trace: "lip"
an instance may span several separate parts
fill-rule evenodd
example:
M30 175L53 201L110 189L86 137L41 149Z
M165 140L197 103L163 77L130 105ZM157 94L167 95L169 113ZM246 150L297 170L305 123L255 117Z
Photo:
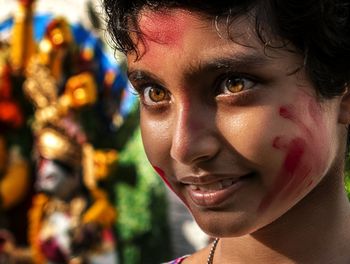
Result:
M229 186L219 190L207 190L195 189L191 188L189 183L186 184L186 189L191 199L196 206L201 207L211 208L220 206L224 202L227 200L242 187L246 184L249 179L255 174L250 173L239 177L229 177L217 179L217 177L215 181L211 180L203 182L205 181L196 180L195 184L192 180L192 184L199 186L207 184L211 184L226 179L233 179L233 184ZM212 179L214 177L209 178Z

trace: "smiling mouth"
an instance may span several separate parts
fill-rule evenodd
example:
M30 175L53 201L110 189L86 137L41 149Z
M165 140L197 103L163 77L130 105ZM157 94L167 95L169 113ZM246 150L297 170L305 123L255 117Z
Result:
M254 173L250 173L248 174L238 178L233 178L225 179L211 183L205 184L188 184L191 189L191 190L198 191L208 192L220 190L227 188L233 185L237 182L243 180L253 177Z
M195 185L191 184L188 186L192 189L191 190L197 191L195 190L206 192L221 190L226 188L232 185L240 179L226 179L224 180L223 180L213 183L201 185Z
M195 205L202 207L214 207L218 206L222 203L230 198L237 191L250 180L254 177L255 173L249 173L249 174L239 177L225 179L213 182L206 184L186 184L188 187L188 191L191 198Z

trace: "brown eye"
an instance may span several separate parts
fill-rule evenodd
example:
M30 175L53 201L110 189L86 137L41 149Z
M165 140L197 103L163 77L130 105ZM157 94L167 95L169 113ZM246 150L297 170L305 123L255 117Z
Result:
M162 101L166 99L166 93L163 88L153 87L149 89L148 94L149 98L154 102L158 102Z
M143 97L143 102L147 105L153 105L161 103L168 100L169 99L169 95L167 90L164 88L160 86L155 86L157 85L151 86L151 85L143 89L142 95L143 94L142 99Z
M243 90L244 88L244 81L241 79L227 79L226 84L227 90L233 93L239 92Z
M221 92L226 93L238 93L251 88L255 85L255 84L256 83L246 78L238 77L228 77L224 79L221 84L220 87Z

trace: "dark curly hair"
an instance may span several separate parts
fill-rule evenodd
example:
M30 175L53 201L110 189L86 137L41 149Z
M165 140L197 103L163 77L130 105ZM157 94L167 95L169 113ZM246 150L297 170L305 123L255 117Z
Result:
M137 24L139 12L145 8L156 10L174 8L183 8L201 14L209 19L235 19L238 15L248 14L255 19L255 33L266 46L268 36L276 36L281 39L287 44L292 44L296 51L304 57L304 68L320 95L325 98L330 98L341 94L345 91L350 79L350 0L230 0L221 0L217 1L207 0L103 0L107 21L107 29L113 40L114 48L125 53L137 52L136 47L130 37L130 32L137 32L139 37L142 37Z

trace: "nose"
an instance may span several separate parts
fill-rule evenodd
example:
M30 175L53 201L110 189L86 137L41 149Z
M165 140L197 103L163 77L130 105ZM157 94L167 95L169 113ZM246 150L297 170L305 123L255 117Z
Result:
M181 163L188 165L193 165L197 163L210 160L219 152L220 147L220 143L216 133L215 117L207 108L206 110L189 106L190 107L179 109L176 113L175 121L173 124L173 133L172 144L170 154L173 159Z

